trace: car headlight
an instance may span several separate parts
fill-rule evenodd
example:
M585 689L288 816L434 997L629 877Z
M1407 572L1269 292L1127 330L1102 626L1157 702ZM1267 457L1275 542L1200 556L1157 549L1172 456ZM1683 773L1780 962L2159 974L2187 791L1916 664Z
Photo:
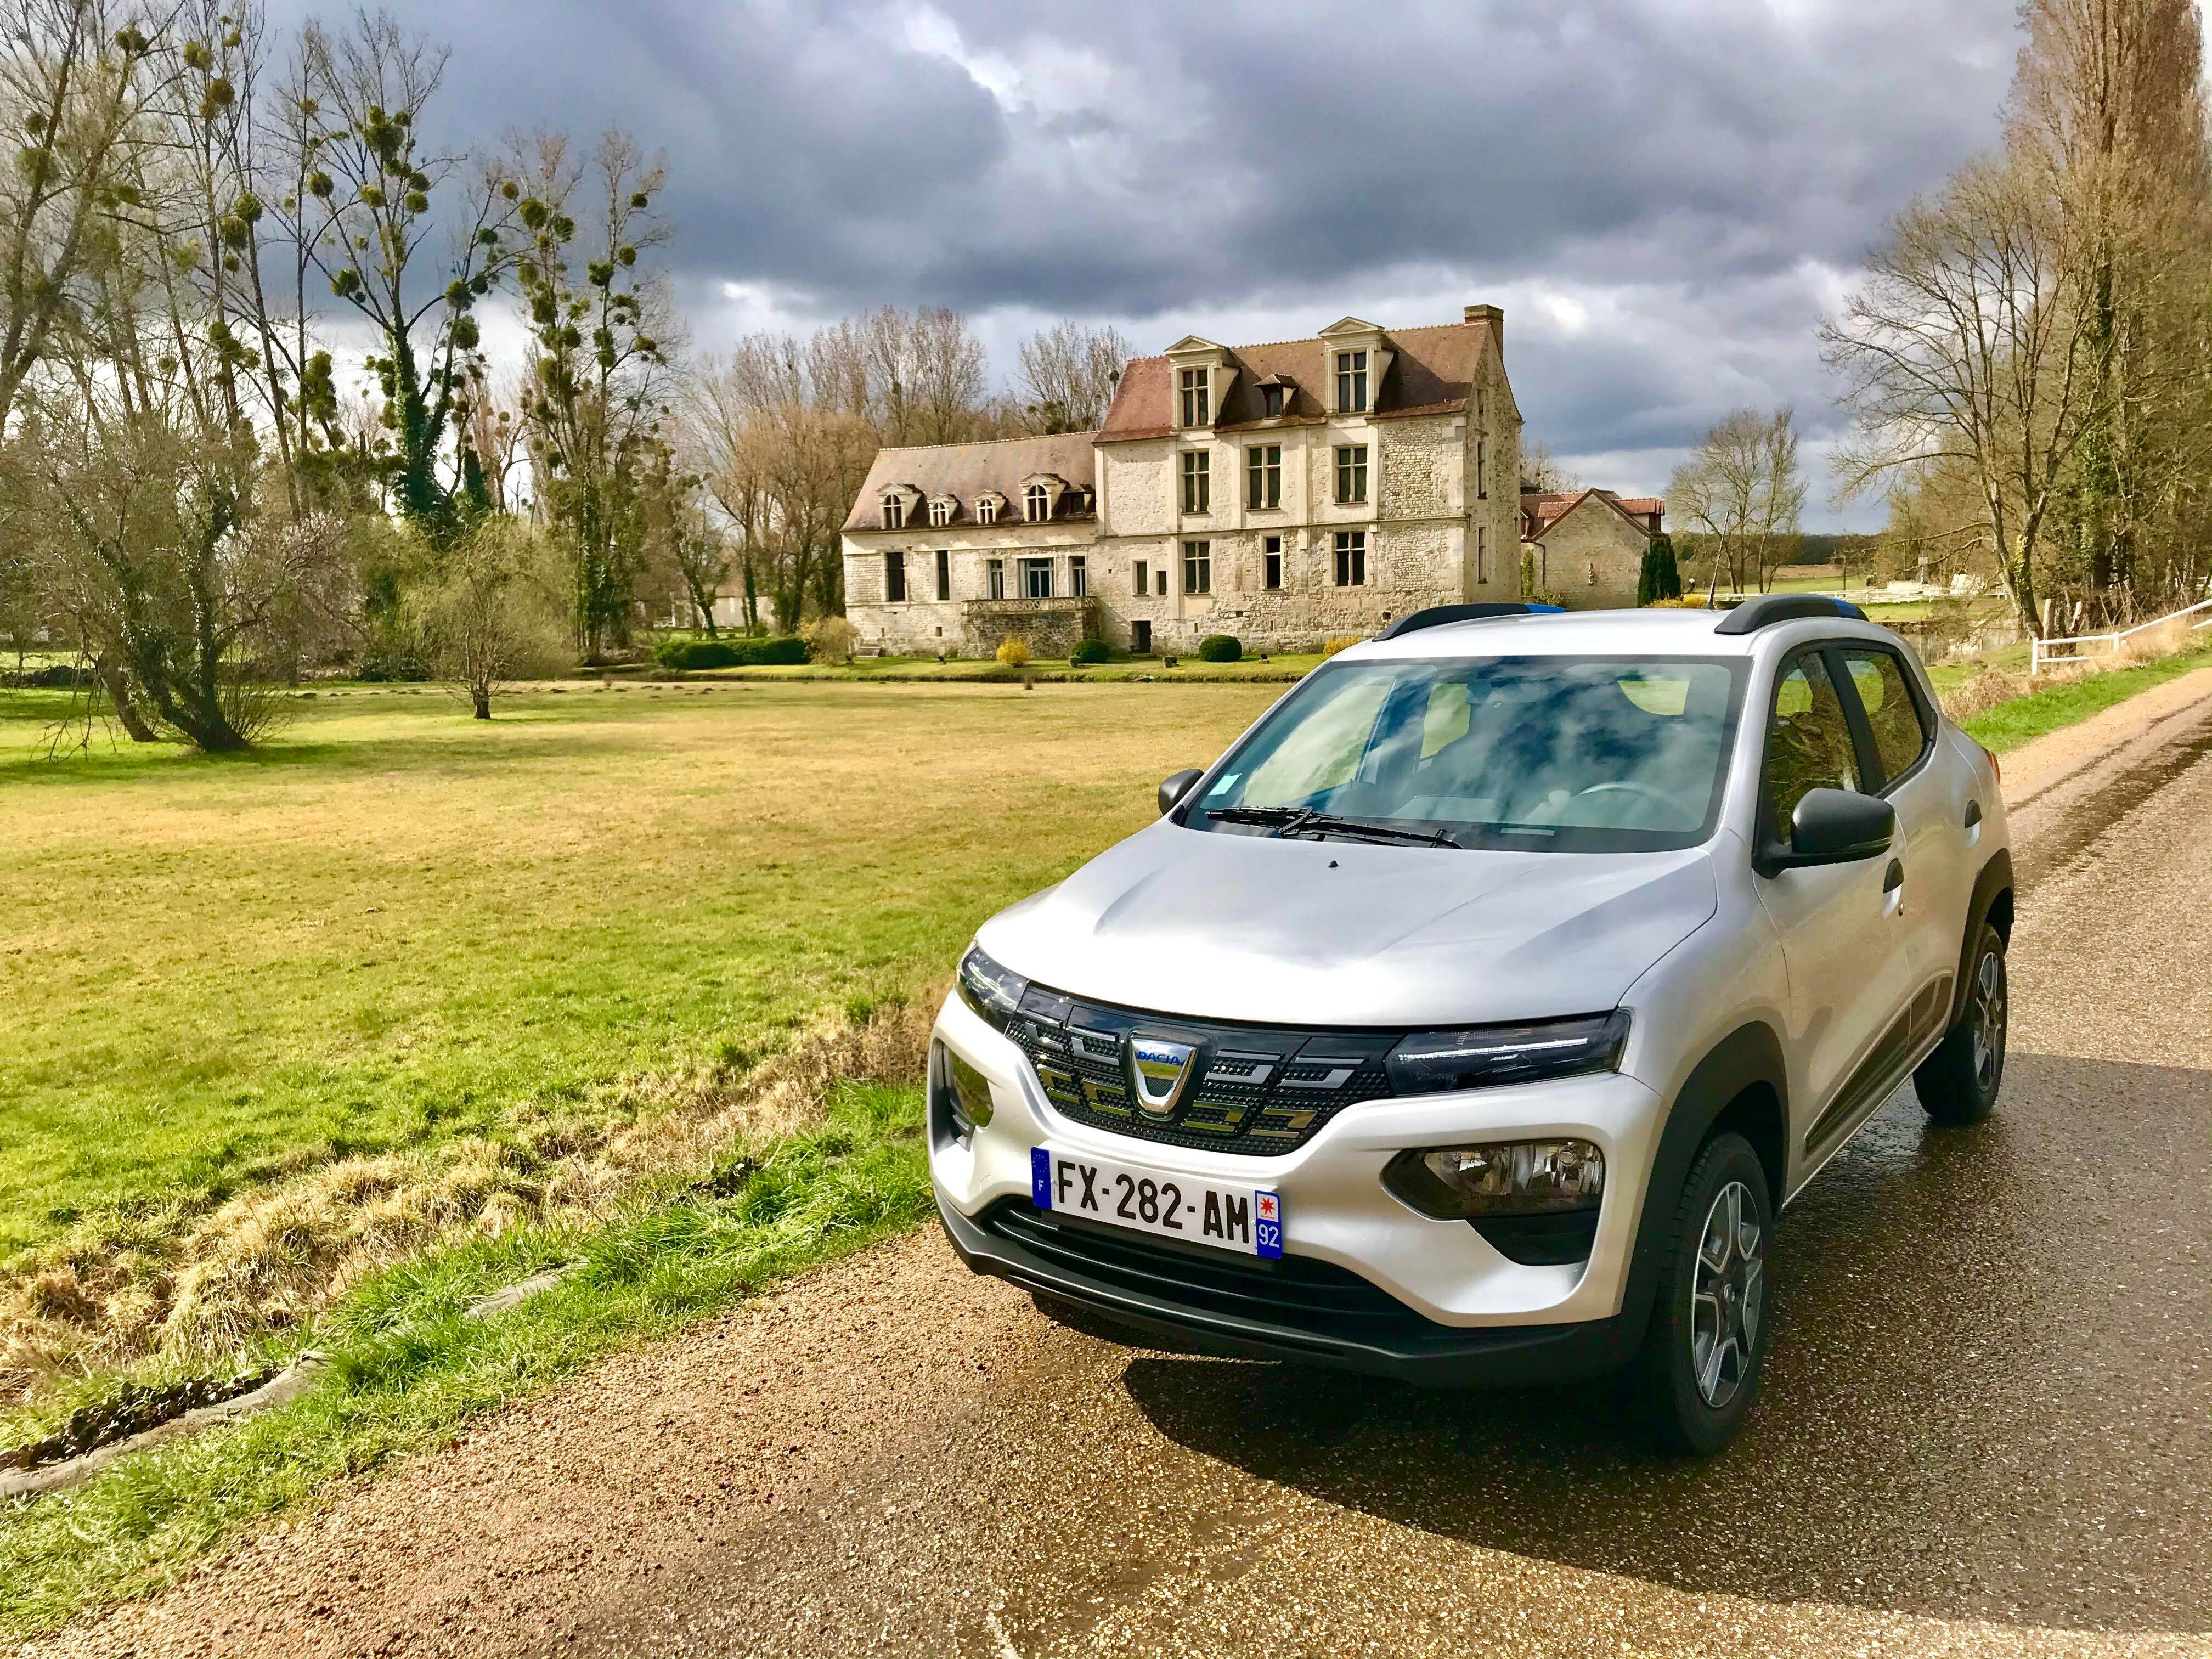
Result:
M1491 1025L1414 1034L1396 1045L1386 1062L1395 1092L1405 1096L1522 1083L1618 1068L1631 1022L1626 1010L1617 1009L1610 1012L1532 1023Z
M969 1007L992 1026L1003 1031L1027 988L1030 981L1002 967L972 944L959 963L955 980L960 996Z
M1601 1149L1588 1141L1571 1138L1409 1150L1393 1158L1383 1173L1384 1184L1395 1194L1422 1213L1440 1220L1559 1214L1597 1209L1602 1199L1606 1166Z

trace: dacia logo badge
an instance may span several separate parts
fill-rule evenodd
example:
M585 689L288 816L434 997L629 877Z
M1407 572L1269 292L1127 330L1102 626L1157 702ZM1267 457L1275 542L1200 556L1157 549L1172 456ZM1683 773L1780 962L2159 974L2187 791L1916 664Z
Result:
M1165 1119L1173 1113L1182 1097L1194 1071L1197 1050L1194 1045L1133 1033L1127 1038L1127 1062L1136 1103L1149 1116Z

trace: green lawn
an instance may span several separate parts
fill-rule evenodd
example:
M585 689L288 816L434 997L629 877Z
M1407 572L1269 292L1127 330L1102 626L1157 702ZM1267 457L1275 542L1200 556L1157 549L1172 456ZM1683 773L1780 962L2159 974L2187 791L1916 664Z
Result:
M684 676L686 681L744 680L1018 683L1025 675L1037 681L1201 683L1296 681L1325 659L1319 653L1283 653L1264 659L1255 656L1231 663L1208 663L1192 656L1179 656L1171 667L1163 657L1128 659L1097 665L1074 665L1063 659L1036 659L1024 668L1012 668L987 659L888 656L856 658L848 665L769 665L699 672Z

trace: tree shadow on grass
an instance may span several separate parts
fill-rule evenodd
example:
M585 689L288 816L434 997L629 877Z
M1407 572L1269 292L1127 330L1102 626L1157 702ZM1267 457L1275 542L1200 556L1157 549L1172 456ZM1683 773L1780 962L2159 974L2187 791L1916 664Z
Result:
M1477 1545L1705 1592L1835 1601L1931 1615L2122 1630L2212 1631L2212 1073L2015 1054L1998 1118L1974 1131L1929 1126L1906 1090L1782 1218L1774 1275L1780 1339L1752 1425L1736 1446L1711 1462L1672 1462L1642 1447L1612 1383L1551 1394L1437 1394L1299 1368L1200 1358L1139 1358L1124 1373L1129 1395L1160 1431L1188 1448L1337 1503Z

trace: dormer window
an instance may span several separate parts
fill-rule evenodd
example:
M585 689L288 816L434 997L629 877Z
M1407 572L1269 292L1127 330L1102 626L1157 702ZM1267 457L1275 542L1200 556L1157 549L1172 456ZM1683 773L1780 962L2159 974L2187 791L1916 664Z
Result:
M997 523L1002 499L995 495L986 495L978 499L975 504L975 512L978 523L983 525L994 525Z
M1279 384L1261 387L1264 418L1278 418L1283 415L1285 403L1285 388Z
M1206 368L1182 369L1179 374L1181 425L1186 428L1201 428L1211 424L1211 371Z
M1369 353L1364 349L1339 351L1335 356L1336 392L1336 410L1340 414L1365 413L1368 408Z
M888 492L882 498L882 527L888 529L904 528L906 517L906 501L897 492Z
M1047 487L1042 483L1032 483L1025 488L1024 494L1024 517L1027 521L1035 523L1047 521L1050 515L1050 496Z
M931 500L928 505L930 526L941 528L950 525L953 516L954 504L951 499L942 497Z

